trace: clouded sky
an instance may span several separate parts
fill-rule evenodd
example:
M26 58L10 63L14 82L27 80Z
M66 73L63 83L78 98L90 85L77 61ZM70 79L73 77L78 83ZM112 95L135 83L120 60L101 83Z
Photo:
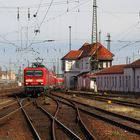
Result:
M9 63L12 68L16 66L15 70L19 65L26 66L29 60L31 62L35 60L35 58L39 57L44 59L44 63L50 68L52 68L52 61L54 65L59 59L63 57L69 50L69 26L71 26L72 49L78 49L86 42L91 42L92 12L92 0L53 0L4 0L0 0L0 16L1 20L0 27L0 63L3 68L5 64L8 69ZM140 6L140 0L97 0L98 12L98 31L101 30L101 41L104 46L108 46L105 40L107 40L107 33L111 33L111 51L115 54L114 60L114 64L125 63L126 61L126 57L129 57L131 62L139 58L140 56ZM50 43L44 40L55 40ZM30 18L28 21L28 10L30 14ZM35 30L40 31L35 35ZM19 20L16 18L19 12Z

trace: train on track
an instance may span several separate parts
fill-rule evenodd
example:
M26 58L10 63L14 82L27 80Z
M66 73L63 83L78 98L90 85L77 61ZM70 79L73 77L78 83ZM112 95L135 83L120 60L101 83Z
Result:
M51 90L54 89L62 88L64 81L64 79L62 78L57 77L55 73L54 72L49 70L43 65L39 63L33 63L31 67L28 67L24 68L24 90L26 95L30 94L34 96L35 96L41 93L46 93L46 92Z

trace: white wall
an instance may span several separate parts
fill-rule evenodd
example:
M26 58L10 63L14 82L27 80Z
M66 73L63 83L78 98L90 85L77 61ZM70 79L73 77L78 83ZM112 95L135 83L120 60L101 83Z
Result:
M129 68L125 68L123 74L111 74L97 75L96 79L97 81L97 86L98 90L105 91L112 91L129 92L140 92L140 68L134 68L136 69Z
M135 90L136 92L140 92L140 68L136 68L138 69L135 69L134 73L135 71Z
M75 73L67 72L64 74L65 86L64 84L65 88L70 89L71 85L70 86L70 81L71 77L77 76L79 73L80 72L73 72Z
M106 75L97 75L96 79L97 83L97 88L98 90L107 91L122 91L123 89L123 74L110 74ZM121 83L120 80L120 76L121 78Z

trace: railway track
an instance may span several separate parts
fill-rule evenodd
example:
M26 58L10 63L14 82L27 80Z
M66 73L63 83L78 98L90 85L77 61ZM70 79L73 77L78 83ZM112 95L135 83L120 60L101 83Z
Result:
M62 96L57 97L52 94L47 98L52 99L46 104L48 105L44 104L44 98L40 97L36 99L34 98L27 100L30 98L20 99L18 100L18 104L15 102L11 103L11 105L2 107L1 110L5 110L5 109L13 106L17 106L17 109L8 109L12 111L10 111L6 114L1 117L0 120L4 120L4 118L8 118L13 114L14 114L20 110L22 110L31 129L32 134L36 140L43 140L47 138L49 140L62 140L62 138L67 140L71 139L78 140L95 140L99 137L95 135L94 136L93 128L87 127L89 125L86 120L86 117L89 115L98 119L100 119L125 130L134 133L138 135L140 135L140 121L129 117L124 116L114 113L106 111L96 107L90 106L86 104L79 101L74 100L72 100L76 98L71 98L71 100L66 99L61 97ZM75 127L77 129L72 129ZM80 131L82 132L78 133L76 133ZM20 107L18 106L19 103Z
M32 110L32 112L29 107L27 108L23 108L21 102L20 104L22 108L23 113L24 113L27 120L29 124L35 139L39 140L43 139L58 139L56 136L57 131L56 128L58 128L58 127L62 129L65 134L66 132L68 137L69 136L68 140L69 139L80 140L82 139L79 137L72 131L56 118L54 114L54 116L52 115L48 112L35 101L33 105L31 106ZM62 139L62 138L63 137L59 138L59 139Z
M19 106L19 102L22 100L13 100L13 102L8 102L7 105L1 107L0 114L0 139L18 139L16 138L21 139L32 140L32 135L27 127L27 124L25 119L21 111L21 106ZM24 105L23 105L24 107L29 105L32 102L29 102L29 101L25 99Z
M110 98L112 97L103 97L100 95L101 96L97 95L96 95L89 93L90 94L86 93L82 93L74 92L71 91L67 93L70 94L76 93L77 96L81 96L88 99L92 99L104 102L108 102L106 101L111 100L112 102L113 103L126 106L137 108L140 108L140 103L136 103L128 101L121 100Z
M20 108L18 101L19 102L18 100L14 101L12 103L8 104L6 104L6 105L1 107L0 110L0 121L1 121L9 117L17 112L21 110L21 106ZM23 106L25 106L30 105L28 103Z
M60 100L55 99L53 96L50 95L48 96L57 102L61 102L62 106L64 106L64 104L71 107L75 110L76 114L75 115L76 118L74 119L78 124L80 128L81 129L83 134L84 134L84 138L81 139L84 140L82 139L92 140L96 140L96 137L92 134L91 134L90 130L88 130L87 126L86 126L81 118L80 113L80 111L78 107L75 103L70 101L66 102L64 102ZM65 108L71 113L69 114L73 113L71 112L69 107ZM62 111L63 117L64 115L64 111ZM59 108L63 109L62 108L61 105ZM70 117L71 117L71 115L67 115ZM78 129L76 126L76 131ZM57 103L58 105L61 103ZM60 117L57 117L57 114L56 117L58 118ZM61 118L64 119L64 118L65 117ZM60 118L62 117L61 115ZM74 118L73 116L72 119ZM69 125L68 123L67 125Z
M89 104L82 103L79 101L74 100L70 99L67 99L61 96L53 95L54 96L58 98L59 101L60 99L60 98L73 102L78 106L79 110L88 114L95 117L107 122L111 124L121 128L127 131L134 133L138 135L140 135L140 120L137 120L133 118L126 116L115 113L110 112L99 108L88 105Z

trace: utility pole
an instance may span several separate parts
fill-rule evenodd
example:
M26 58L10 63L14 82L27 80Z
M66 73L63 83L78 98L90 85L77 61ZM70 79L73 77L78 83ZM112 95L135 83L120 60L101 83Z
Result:
M57 59L57 75L59 75L59 56Z
M108 39L106 40L107 42L107 48L110 52L110 41L111 43L110 36L111 38L110 33L108 33L107 36Z
M97 9L96 0L93 0L93 10L92 23L92 31L91 40L91 44L96 43L97 43L98 39L97 25Z
M101 29L99 32L99 41L101 44Z
M71 51L71 26L69 26L69 51Z

